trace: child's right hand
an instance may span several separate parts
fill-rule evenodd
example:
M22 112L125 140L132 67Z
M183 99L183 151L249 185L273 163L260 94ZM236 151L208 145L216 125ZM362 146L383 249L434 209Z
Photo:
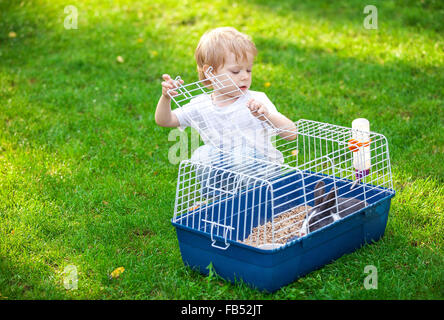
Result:
M179 85L184 83L185 82L181 79L177 81L172 79L168 74L163 74L162 77L164 81L162 83L162 95L166 98L170 99L170 97L167 93L168 90L173 89L178 87ZM170 93L174 96L178 94L176 91L171 91Z

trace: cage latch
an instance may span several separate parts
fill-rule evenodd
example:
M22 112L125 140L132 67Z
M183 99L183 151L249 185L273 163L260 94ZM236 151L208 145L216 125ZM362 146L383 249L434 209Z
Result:
M211 236L212 246L218 249L225 250L231 245L228 243L227 242L228 231L230 231L230 232L235 229L233 227L217 223L217 222L206 220L204 219L201 221L212 224L211 225L210 234ZM215 225L224 228L224 237L225 247L217 245L216 244L217 239L214 239L213 233L213 229Z

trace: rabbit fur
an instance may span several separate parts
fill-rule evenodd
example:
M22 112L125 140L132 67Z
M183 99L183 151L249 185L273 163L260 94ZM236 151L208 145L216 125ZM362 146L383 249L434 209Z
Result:
M324 198L325 188L325 183L321 180L316 184L314 192L314 207L305 218L300 231L300 237L319 229L355 212L367 206L366 202L353 198L337 198L336 188L333 188Z

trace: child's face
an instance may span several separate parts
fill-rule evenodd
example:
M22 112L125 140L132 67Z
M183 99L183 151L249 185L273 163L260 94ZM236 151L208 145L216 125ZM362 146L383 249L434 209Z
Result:
M245 92L250 88L252 80L252 70L254 57L251 53L247 53L247 60L236 60L235 54L229 51L225 56L225 64L216 71L216 75L224 74L224 73L228 74L237 86L244 92Z

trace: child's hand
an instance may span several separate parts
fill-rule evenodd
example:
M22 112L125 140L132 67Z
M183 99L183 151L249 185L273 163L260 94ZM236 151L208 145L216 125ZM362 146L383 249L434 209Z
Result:
M267 108L261 103L253 99L251 99L247 102L247 106L252 114L252 115L258 118L262 116L264 116L268 118L269 114L269 112Z
M167 74L163 74L162 77L164 81L162 83L162 95L167 98L170 99L170 97L167 93L168 90L173 89L178 87L179 85L184 83L184 81L180 79L179 81L174 80ZM170 93L174 96L178 94L175 90Z

